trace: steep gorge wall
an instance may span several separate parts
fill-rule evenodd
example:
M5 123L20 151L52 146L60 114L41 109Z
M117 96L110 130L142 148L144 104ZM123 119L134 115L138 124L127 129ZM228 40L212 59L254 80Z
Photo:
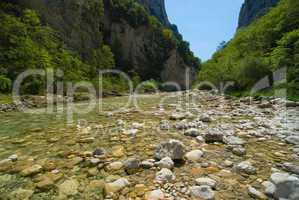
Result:
M82 0L17 0L18 3L26 7L37 10L45 24L48 24L57 31L68 48L78 53L84 60L88 61L92 54L93 50L97 49L104 43L109 45L112 49L115 55L119 68L127 72L135 71L144 81L151 78L165 82L169 81L178 83L182 88L186 88L185 79L185 73L186 69L190 69L189 77L191 81L195 79L197 66L187 66L181 56L176 46L168 47L159 41L160 34L148 25L134 27L125 19L114 20L111 16L113 11L108 0L90 0L86 1ZM146 8L162 22L165 26L172 27L169 21L166 13L164 0L140 0ZM103 9L104 15L101 15L98 9Z
M257 18L266 14L269 10L272 7L276 6L279 1L280 0L245 0L245 1L242 6L239 17L239 21L238 26L239 28L248 26L249 25Z

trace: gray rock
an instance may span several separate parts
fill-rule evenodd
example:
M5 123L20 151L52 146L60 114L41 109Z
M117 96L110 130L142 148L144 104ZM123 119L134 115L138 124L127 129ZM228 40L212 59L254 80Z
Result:
M170 130L171 127L169 121L165 120L164 120L160 122L160 130Z
M282 182L284 182L288 179L289 175L288 173L283 173L275 172L277 173L273 173L270 178L270 181L276 185Z
M211 130L209 131L203 136L206 143L211 143L218 142L222 143L224 138L224 137L223 133L218 130Z
M162 168L173 169L174 165L174 164L173 160L169 157L165 157L167 158L164 158L158 162L155 163L156 165L162 169Z
M298 200L299 198L299 178L298 178L294 176L289 176L287 179L287 180L281 182L276 185L276 189L273 196L274 196L275 199L283 199L294 200Z
M10 156L7 158L14 162L16 162L18 160L18 156L15 154Z
M185 147L183 143L177 140L170 140L170 141L160 144L156 149L155 154L155 158L159 160L160 160L166 157L170 157L173 160L182 160L185 154Z
M268 198L261 192L250 186L248 188L248 194L255 199L263 200Z
M211 117L207 114L203 114L200 118L201 121L204 122L209 123L213 121L213 118Z
M228 145L243 145L247 143L242 139L235 136L227 136L225 137L224 138L224 143Z
M106 184L105 189L107 194L111 193L115 193L120 191L126 187L130 185L130 183L127 179L123 178L121 178L111 183Z
M286 171L294 174L299 175L299 166L292 163L284 163L283 166L284 170L286 170Z
M194 128L191 128L187 130L184 132L184 135L192 137L196 137L200 135L200 131L198 129Z
M154 165L155 160L150 159L148 160L142 161L140 165L142 168L146 169L150 169L155 166Z
M205 185L209 186L214 189L216 188L217 182L214 180L210 178L206 177L201 177L203 178L199 178L195 180L197 185L200 186Z
M93 155L94 156L101 156L106 155L106 153L105 149L99 148L98 148L94 150Z
M190 193L192 198L197 199L210 200L214 200L215 198L215 193L211 188L211 187L204 185L200 186L194 186L190 188Z
M245 161L243 162L242 162L235 166L236 171L241 173L245 173L249 175L253 175L256 174L256 169L249 161Z
M205 143L205 139L201 136L197 136L196 139L196 141L200 144Z
M273 183L269 181L266 181L261 184L263 185L265 189L265 193L266 195L271 197L273 196L276 189L276 187Z
M175 180L175 176L172 172L171 170L165 168L156 173L156 181L163 183L171 182Z
M246 155L246 149L242 147L236 147L232 149L233 154L237 155L238 156L242 156Z
M285 139L287 143L295 145L299 145L299 136L290 136Z
M127 159L124 163L124 167L127 172L131 174L132 173L136 172L136 169L137 171L140 167L140 160L139 160L135 158L131 158Z

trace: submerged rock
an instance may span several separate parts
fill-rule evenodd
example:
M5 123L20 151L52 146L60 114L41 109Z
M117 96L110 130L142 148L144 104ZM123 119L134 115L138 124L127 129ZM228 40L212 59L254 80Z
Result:
M105 185L105 189L107 194L111 193L115 193L120 191L126 187L130 185L130 183L127 179L123 178L121 178L111 183L109 183Z
M43 169L42 166L38 165L34 165L32 166L27 168L22 171L21 174L23 176L30 176L40 173L42 170Z
M162 169L162 168L173 169L174 165L174 164L173 160L169 157L166 157L164 158L158 162L155 163L156 165Z
M58 186L59 192L59 196L68 196L66 197L76 195L78 192L79 184L77 180L71 179L72 180L67 180L62 183L62 184Z
M236 171L241 173L245 173L249 175L253 175L256 174L256 169L249 161L245 161L243 162L242 162L235 166Z
M203 186L194 186L190 188L191 197L195 199L210 200L214 200L215 198L215 192L210 188L212 187L205 185L201 185Z
M218 130L215 130L213 129L209 131L205 134L204 135L204 139L206 143L212 143L217 142L222 143L224 138L224 137L223 133Z
M248 188L248 193L252 198L260 200L264 200L268 198L261 192L250 186Z
M215 189L217 184L218 183L214 180L210 178L206 177L201 177L203 178L199 178L195 180L197 185L200 186L205 185L210 186L210 187Z
M224 138L224 143L228 145L243 145L247 143L242 139L235 136L227 136L225 137Z
M287 143L295 145L299 145L299 136L290 136L285 139Z
M164 193L160 190L156 190L149 192L146 196L146 200L164 200L165 198L165 197Z
M182 160L185 154L185 147L183 143L177 140L170 140L170 141L160 144L156 149L155 154L155 158L159 160L160 160L166 157L170 157L173 160Z
M200 135L200 131L198 129L194 128L191 128L187 130L184 132L184 135L192 137L196 137Z
M186 159L193 162L197 162L200 161L200 160L204 154L201 150L196 150L189 152L185 155Z
M158 172L157 171L156 177L156 181L163 183L171 182L175 180L175 176L172 172L171 170L164 168L163 169Z
M299 178L295 176L287 174L288 173L274 173L273 175L272 173L270 180L272 184L268 183L263 185L266 186L266 194L274 197L274 199L279 199L298 200L299 198Z

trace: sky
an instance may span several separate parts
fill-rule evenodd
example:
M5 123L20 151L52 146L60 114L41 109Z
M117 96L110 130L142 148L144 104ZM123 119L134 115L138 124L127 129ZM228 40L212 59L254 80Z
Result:
M180 32L183 36L184 40L188 41L193 52L204 61L209 59L216 50L221 41L229 41L235 34L238 22L238 18L241 6L244 0L166 0L166 8L170 21L178 26Z

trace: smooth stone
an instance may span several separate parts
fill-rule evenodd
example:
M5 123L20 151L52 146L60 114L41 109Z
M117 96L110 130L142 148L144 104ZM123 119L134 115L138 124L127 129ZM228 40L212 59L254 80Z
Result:
M185 136L196 137L200 135L200 131L198 129L194 128L189 128L191 129L186 130L184 133Z
M248 193L252 198L262 200L264 200L268 198L261 192L257 190L251 186L249 186L248 189Z
M166 157L164 158L158 162L155 163L156 165L162 169L163 168L172 169L174 168L174 164L173 160L169 157Z
M246 155L246 149L242 147L236 147L232 149L233 154L237 155L238 156L242 156Z
M122 162L112 162L114 163L110 163L107 167L107 170L110 171L117 171L123 168L124 166Z
M249 175L253 175L256 174L256 169L249 161L245 161L243 162L242 162L235 166L235 168L238 172L245 173Z
M234 163L232 161L226 160L223 162L223 166L226 167L232 167Z
M273 173L270 178L270 181L276 185L287 180L289 176L289 174L287 173L282 173L276 172L278 173Z
M210 186L210 187L215 189L217 184L218 183L214 180L210 178L206 177L201 177L203 178L199 178L195 180L196 184L199 186L205 185Z
M203 136L206 143L213 143L217 142L222 143L223 141L224 136L223 133L218 130L217 130L211 129L213 130L210 130Z
M30 176L40 173L42 170L43 169L42 166L35 164L37 165L34 165L25 169L22 171L21 170L21 175L24 176Z
M175 180L175 176L172 172L171 170L164 168L162 169L158 172L156 174L156 181L164 183L167 182L171 182Z
M121 178L111 183L107 183L105 186L105 189L107 194L112 193L116 193L122 190L128 186L130 185L130 183L127 179L123 178Z
M261 184L264 186L265 190L265 194L268 196L273 196L274 193L276 189L276 187L273 183L269 181L266 181Z
M18 156L15 154L10 156L7 158L14 162L16 162L18 160Z
M93 156L101 156L106 155L106 153L105 149L99 148L95 149L93 152Z
M227 136L225 137L224 138L224 143L228 145L243 145L247 143L242 139L235 136Z
M201 185L203 186L194 186L190 188L190 193L192 198L196 199L209 200L214 200L215 198L215 192L210 188L212 187L205 185Z
M165 198L165 197L164 193L160 190L153 190L155 191L148 192L146 196L146 200L164 200Z
M34 193L34 191L20 188L21 189L18 189L14 191L10 194L11 199L14 200L29 200L32 196Z
M294 174L299 175L299 165L296 165L292 163L283 163L283 167L285 171L286 169L286 171L291 173Z
M287 143L295 145L299 145L299 136L290 136L285 139Z
M127 159L124 163L124 167L127 173L129 174L133 174L137 172L138 170L139 168L140 170L140 160L139 160L135 158L131 158Z
M147 160L141 162L141 167L144 169L152 169L150 168L154 167L155 163L154 165L154 159L153 161Z
M116 146L112 148L112 156L115 157L120 158L118 157L123 157L125 154L125 150L123 146Z
M58 187L59 192L59 196L72 196L77 194L78 192L79 184L77 180L70 179L72 180L67 180L65 181L60 185Z
M196 140L199 144L205 143L205 140L203 136L198 136L197 135Z
M195 150L190 152L189 152L185 155L186 159L193 162L197 162L200 161L204 154L201 150Z

